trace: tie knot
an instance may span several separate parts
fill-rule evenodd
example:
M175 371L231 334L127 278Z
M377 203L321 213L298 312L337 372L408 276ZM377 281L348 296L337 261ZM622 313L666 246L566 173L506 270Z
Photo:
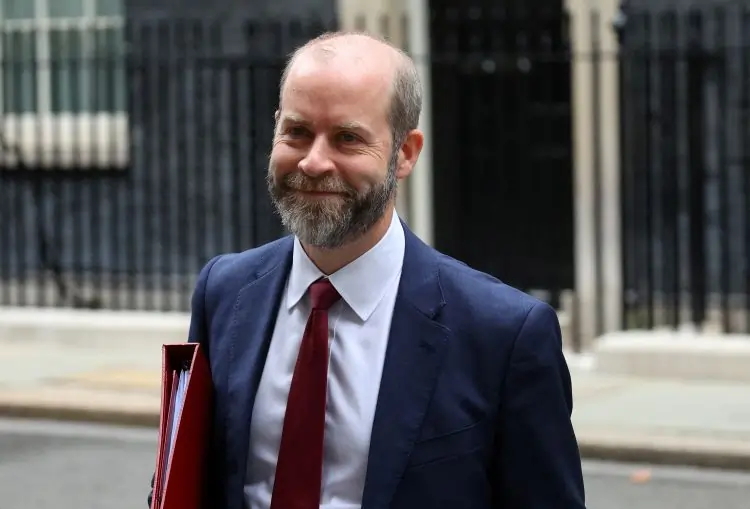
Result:
M327 310L341 297L328 279L321 279L311 284L310 291L312 306L312 310Z

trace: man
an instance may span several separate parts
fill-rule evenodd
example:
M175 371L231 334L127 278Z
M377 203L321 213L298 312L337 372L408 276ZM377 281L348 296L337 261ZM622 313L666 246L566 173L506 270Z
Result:
M412 61L396 48L365 34L335 33L317 38L295 52L283 76L268 175L268 189L284 225L293 235L242 253L217 256L202 269L193 298L190 339L207 347L216 398L208 504L212 509L491 509L581 509L585 507L580 458L571 420L571 382L562 352L559 326L554 309L424 245L399 219L394 210L397 182L410 174L423 147L423 135L417 128L421 105L420 83Z

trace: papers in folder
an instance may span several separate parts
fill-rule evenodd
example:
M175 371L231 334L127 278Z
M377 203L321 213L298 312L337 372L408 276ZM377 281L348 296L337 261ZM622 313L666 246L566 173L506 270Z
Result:
M165 443L165 452L164 450L165 459L161 474L163 487L166 480L166 476L171 459L171 452L173 449L185 396L186 388L189 375L189 366L184 366L177 374L178 379L171 406L173 414L169 422L168 427L167 439Z
M212 381L207 360L199 344L195 343L163 345L162 399L161 403L158 448L152 502L152 509L200 509L203 505L204 490L206 483L210 423L213 417L212 404Z

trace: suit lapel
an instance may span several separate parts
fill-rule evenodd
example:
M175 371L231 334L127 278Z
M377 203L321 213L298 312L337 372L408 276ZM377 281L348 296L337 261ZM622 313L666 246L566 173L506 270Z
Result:
M228 393L227 453L227 495L229 507L239 509L243 503L241 497L247 465L251 416L255 398L265 362L282 294L291 264L292 243L290 238L260 263L255 279L240 290L235 302L230 342Z
M404 226L406 242L403 270L394 310L378 400L373 425L366 481L363 496L363 509L386 509L390 503L416 440L436 383L450 334L450 330L436 320L445 303L440 286L437 260L433 250L426 246Z

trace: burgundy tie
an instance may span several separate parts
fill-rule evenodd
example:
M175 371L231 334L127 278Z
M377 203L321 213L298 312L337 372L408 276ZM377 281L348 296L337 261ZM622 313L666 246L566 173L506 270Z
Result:
M309 287L312 308L300 346L287 403L277 464L271 504L271 509L318 509L320 505L328 366L328 309L341 297L328 279L320 279Z

